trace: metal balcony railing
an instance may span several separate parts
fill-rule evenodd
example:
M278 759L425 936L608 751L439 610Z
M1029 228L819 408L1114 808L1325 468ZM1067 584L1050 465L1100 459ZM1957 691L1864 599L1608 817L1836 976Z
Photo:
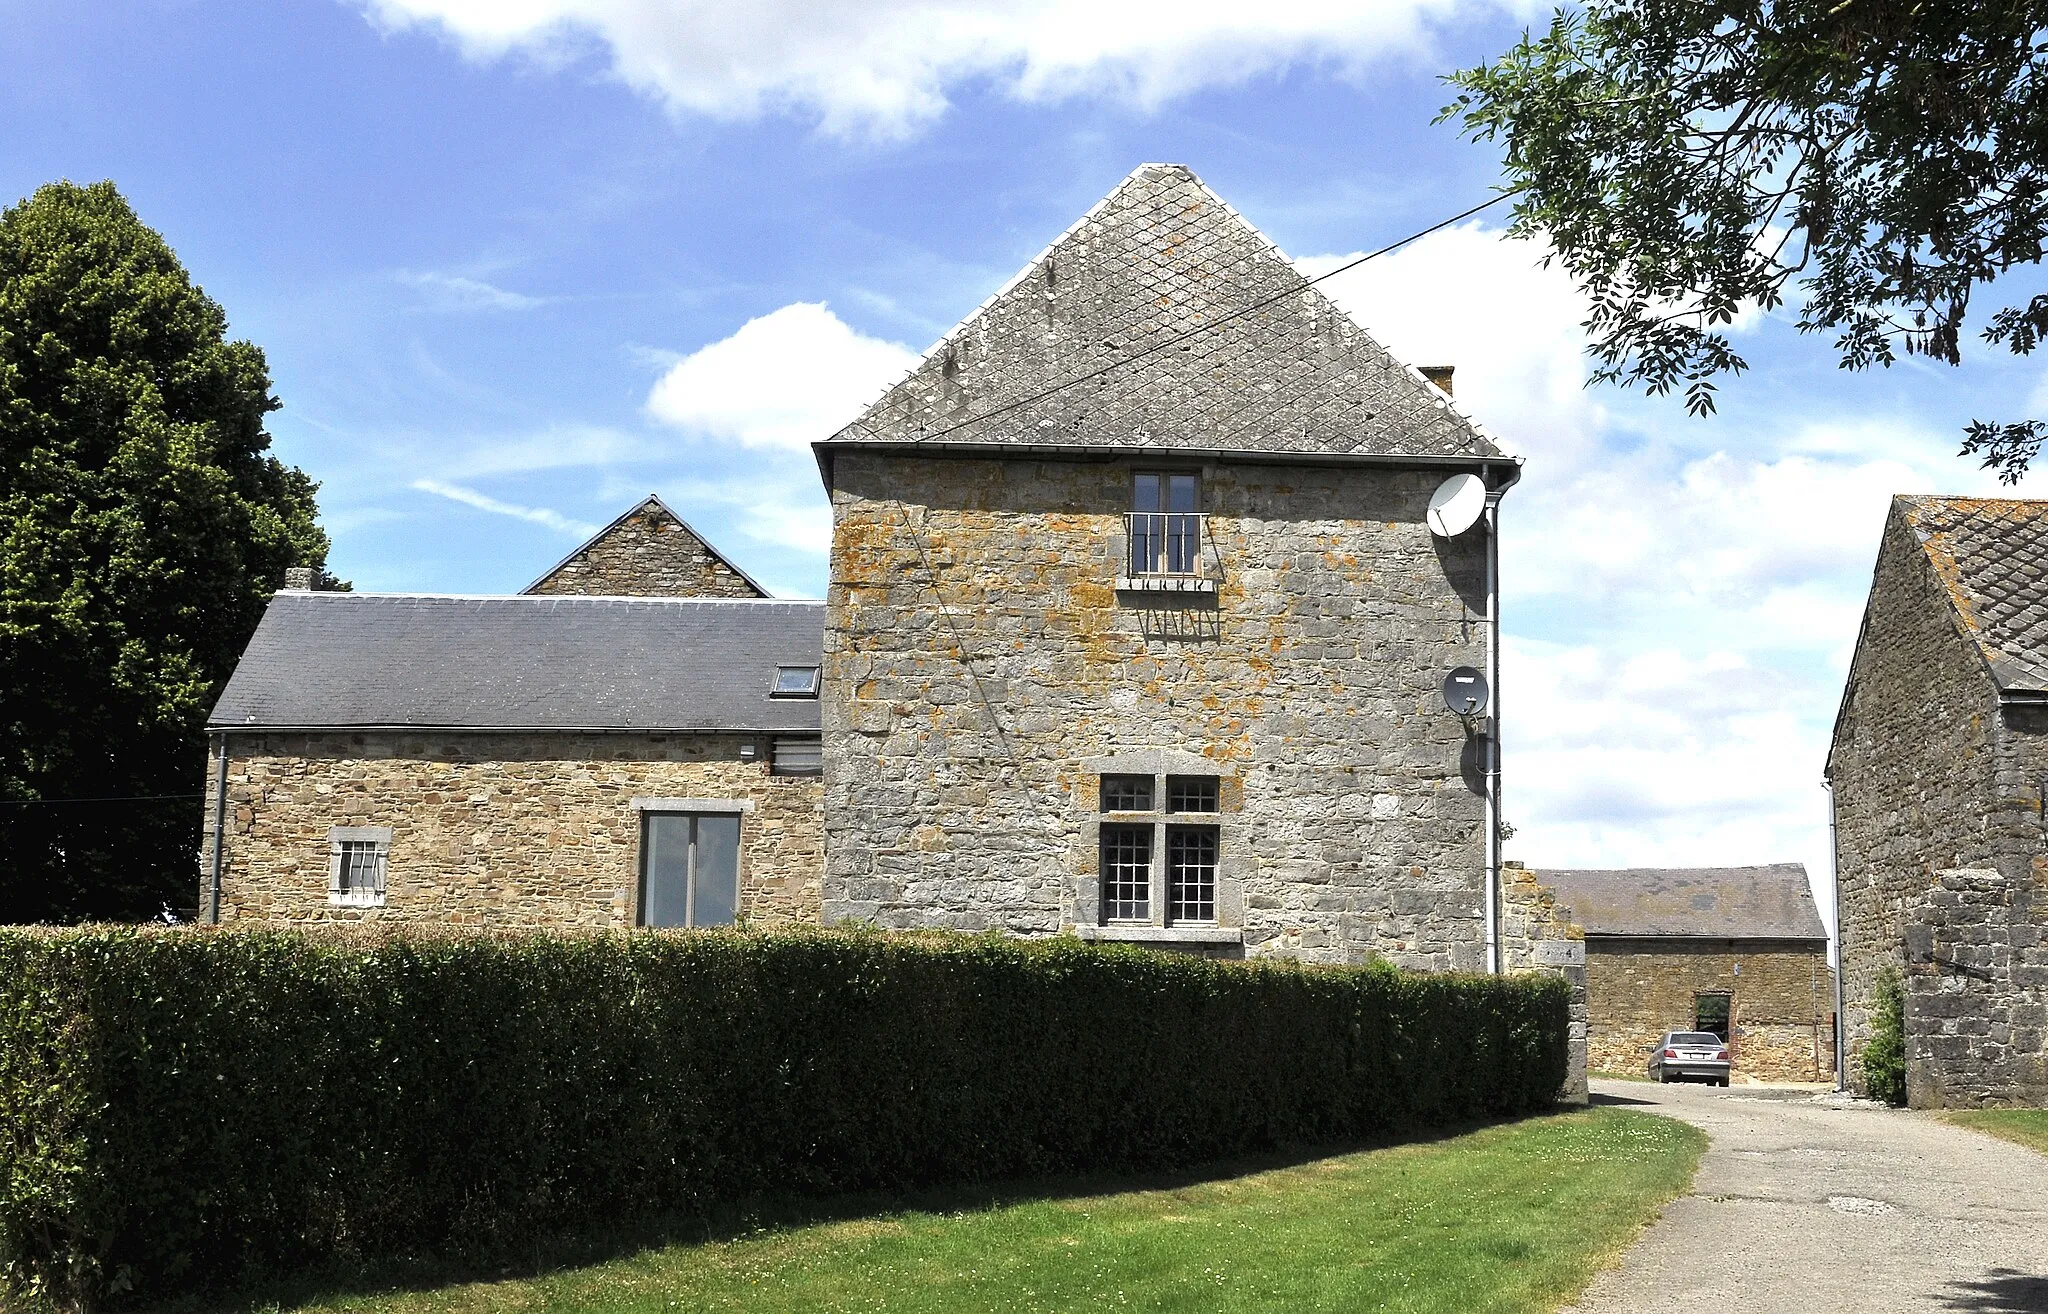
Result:
M1205 536L1205 517L1199 513L1126 512L1128 575L1133 578L1194 578L1202 575L1202 553Z

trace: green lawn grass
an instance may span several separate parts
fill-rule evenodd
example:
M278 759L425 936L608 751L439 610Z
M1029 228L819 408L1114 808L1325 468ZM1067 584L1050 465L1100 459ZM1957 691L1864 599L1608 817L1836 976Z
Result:
M1951 1122L2019 1144L2048 1155L2048 1110L1987 1110L1950 1111L1945 1117Z
M626 1258L522 1278L325 1299L283 1308L372 1314L514 1311L584 1312L761 1311L927 1314L1098 1310L1229 1311L1549 1311L1572 1296L1689 1182L1707 1138L1685 1123L1603 1107L1496 1126L1452 1138L1373 1150L1170 1187L1030 1198L980 1208L903 1210L643 1251Z

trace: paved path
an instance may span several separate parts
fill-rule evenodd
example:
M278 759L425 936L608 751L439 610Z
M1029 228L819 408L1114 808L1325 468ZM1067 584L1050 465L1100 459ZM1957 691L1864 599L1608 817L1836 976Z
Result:
M1595 1081L1595 1102L1637 1105L1699 1125L1713 1138L1693 1186L1610 1270L1598 1276L1575 1310L1582 1314L1631 1314L1680 1308L1730 1314L1900 1314L1905 1311L1970 1311L1979 1314L2048 1314L2048 1157L1917 1113L1763 1098L1746 1090Z

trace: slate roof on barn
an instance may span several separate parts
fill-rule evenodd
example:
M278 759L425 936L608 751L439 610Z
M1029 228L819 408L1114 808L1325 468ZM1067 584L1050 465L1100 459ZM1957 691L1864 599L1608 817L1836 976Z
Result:
M1893 503L1928 556L1951 601L1960 629L1978 646L2001 692L2048 695L2048 501L2035 500L1901 495Z
M818 700L769 697L777 665L820 665L825 604L814 601L564 596L474 596L280 591L272 601L208 721L211 730L419 728L488 730L818 731Z
M1290 259L1183 165L1142 165L1012 280L931 349L917 366L855 421L821 445L909 442L1499 459L1499 449L1435 387L1392 355L1318 289Z
M1723 868L1652 869L1543 869L1532 872L1539 883L1553 891L1588 936L1675 937L1720 939L1825 940L1826 936L1802 863Z

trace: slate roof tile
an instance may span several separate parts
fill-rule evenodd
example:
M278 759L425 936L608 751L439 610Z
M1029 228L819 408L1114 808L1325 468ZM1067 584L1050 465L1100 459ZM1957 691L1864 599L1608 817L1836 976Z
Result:
M1537 882L1551 889L1587 934L1656 937L1825 940L1826 936L1803 865L1797 863L1728 868L1658 869L1532 869Z
M2001 690L2048 693L2048 501L2037 500L1901 495L1894 500L1946 588L1963 631L1978 644Z
M825 604L816 601L282 592L274 597L208 721L211 730L367 728L818 731L818 700L769 698L777 664L819 665Z
M1360 455L1499 456L1499 449L1436 388L1391 355L1330 300L1278 249L1182 165L1142 165L1012 280L931 349L912 372L827 443L945 441ZM1093 372L1147 350L1152 353L1094 379ZM1177 342L1175 336L1231 318L1220 327ZM1084 378L1049 397L1036 394Z

